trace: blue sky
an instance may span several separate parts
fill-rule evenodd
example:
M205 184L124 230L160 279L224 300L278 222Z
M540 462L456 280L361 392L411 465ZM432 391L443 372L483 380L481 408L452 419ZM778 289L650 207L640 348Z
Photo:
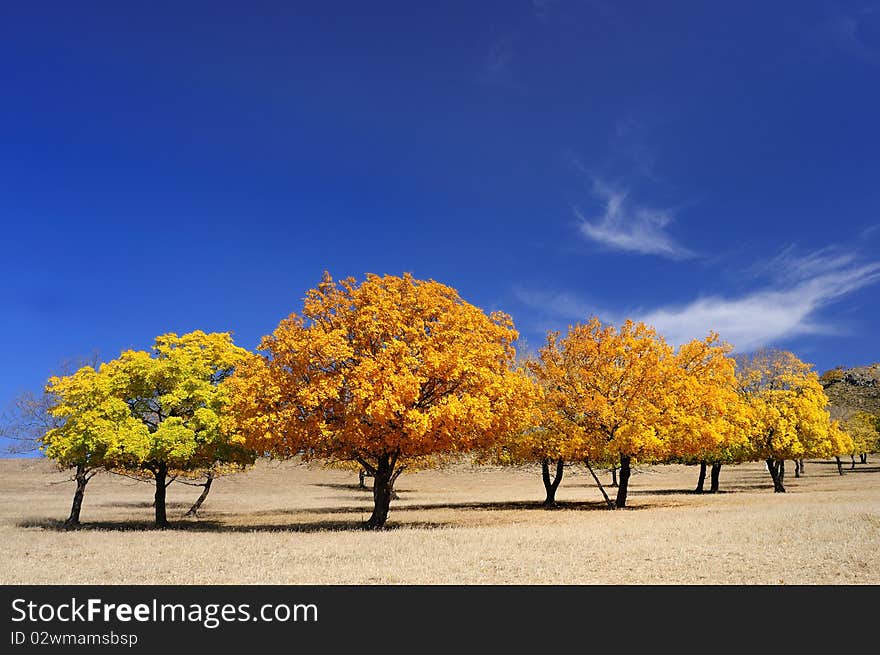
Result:
M597 314L605 320L644 319L675 341L716 331L743 351L765 344L792 349L820 369L878 361L880 271L880 4L828 2L732 3L508 0L500 2L4 3L0 12L0 217L3 227L0 405L24 390L37 390L61 361L97 352L110 359L126 348L147 348L156 334L201 329L234 332L238 343L252 349L328 270L335 276L406 272L454 285L466 299L486 309L508 310L530 346L539 346L546 332Z

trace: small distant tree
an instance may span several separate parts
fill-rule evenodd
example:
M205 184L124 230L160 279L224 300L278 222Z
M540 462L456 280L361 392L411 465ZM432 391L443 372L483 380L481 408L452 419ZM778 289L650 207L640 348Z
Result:
M842 380L844 377L845 367L841 366L837 366L837 367L827 370L819 376L819 381L823 388L826 388L835 382Z
M827 407L828 399L818 378L810 365L803 362L792 353L785 351L763 350L748 356L740 356L737 360L738 375L741 393L750 406L754 422L750 432L752 458L765 460L776 493L784 493L785 459L798 460L807 457L826 457L851 451L851 441L845 433L833 427Z
M867 412L860 411L854 413L842 423L842 427L846 433L850 435L853 445L850 455L854 457L858 456L862 463L866 463L868 454L877 452L880 441L880 435L877 428L877 417Z
M51 398L45 393L37 394L27 391L19 394L12 402L9 407L0 417L0 439L7 441L4 448L5 453L12 455L21 455L39 452L42 436L48 430L55 427L56 423L48 412L52 402Z
M843 428L838 420L831 420L828 431L828 438L830 445L827 449L828 453L833 454L835 458L839 475L844 475L842 464L840 460L840 454L852 451L853 445L852 438L848 432Z
M57 401L44 387L38 392L27 390L17 395L5 411L0 414L0 438L7 441L4 451L13 455L22 455L40 453L43 437L47 431L61 425L61 420L51 414L50 410ZM68 375L80 368L87 366L96 369L100 363L97 352L89 356L61 361L57 368L57 376Z
M292 314L261 342L259 355L242 365L231 380L231 419L251 448L280 458L301 454L304 458L357 462L373 479L373 508L366 528L382 528L387 519L395 479L411 459L478 450L514 427L522 405L523 377L514 371L516 331L509 316L497 312L490 315L461 299L455 290L438 282L417 280L407 273L401 277L368 274L361 284L350 278L336 282L326 272L320 285L307 293L302 314Z

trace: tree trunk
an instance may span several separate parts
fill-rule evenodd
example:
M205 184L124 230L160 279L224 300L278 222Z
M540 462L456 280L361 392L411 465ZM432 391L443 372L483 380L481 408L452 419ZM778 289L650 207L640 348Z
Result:
M546 497L543 505L548 508L556 505L555 499L556 493L564 474L564 460L560 459L556 460L556 464L555 477L551 480L549 467L551 460L546 457L542 462L542 478L546 493Z
M386 523L393 492L393 480L395 459L388 455L378 457L378 464L373 473L373 485L374 507L372 514L365 526L368 529L381 529Z
M601 482L590 465L589 460L584 460L584 464L588 469L601 492L609 508L613 510L615 507L613 503L608 496Z
M202 484L203 490L197 500L187 512L184 516L191 517L189 516L196 517L198 511L209 494L214 477L213 472L209 472L207 475L206 481Z
M63 525L66 530L80 526L80 515L83 498L86 486L90 478L85 465L79 464L76 468L75 478L76 486L71 509L69 516L65 521Z
M860 463L862 464L866 464L868 463L867 458L867 453L864 453L860 454Z
M153 471L155 478L156 489L154 498L155 514L155 527L163 529L168 527L166 511L166 495L168 466L164 463L159 463Z
M784 482L785 470L785 460L781 458L778 462L777 474L781 485Z
M626 501L628 488L628 484L631 472L630 467L631 461L631 457L626 455L620 455L620 469L619 484L615 504L616 508L620 509L626 507Z
M365 483L365 478L367 477L367 473L362 469L360 469L358 473L359 479L359 488L363 489L367 489L367 487Z
M701 461L699 475L697 485L695 489L695 493L703 493L704 489L704 481L705 483L707 465L706 461Z
M782 465L781 462L769 457L766 462L769 471L773 482L775 493L783 493L786 491L783 485L784 468L781 472Z
M611 487L617 487L618 485L617 474L617 467L615 466L611 468L612 480Z
M800 471L799 460L795 459L794 461L793 459L795 466L795 476L796 478L800 478Z
M844 475L842 464L842 463L839 456L835 456L835 458L839 475L842 476Z
M711 469L711 480L710 493L717 493L719 489L719 481L720 473L722 466L722 462L713 462Z
M856 465L855 458L855 456L851 454L851 469L855 469Z
M805 471L804 460L802 459L799 460L800 472L802 476L805 475Z
M391 500L398 500L399 496L394 487L397 479L402 473L406 467L404 464L396 469L396 471L392 474L390 482L391 488Z

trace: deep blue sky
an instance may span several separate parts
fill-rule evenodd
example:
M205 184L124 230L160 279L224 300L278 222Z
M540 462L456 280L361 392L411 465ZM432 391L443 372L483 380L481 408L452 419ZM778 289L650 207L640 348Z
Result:
M147 348L156 334L195 329L233 331L238 343L252 349L328 270L335 276L409 272L453 285L473 304L510 312L532 348L546 332L595 313L612 322L628 316L650 320L674 341L715 328L742 350L764 344L791 348L821 369L878 361L880 209L880 4L827 2L626 2L565 0L477 2L215 2L5 2L0 9L0 214L2 225L0 356L0 406L23 390L38 390L61 360L97 352L110 359L126 347Z

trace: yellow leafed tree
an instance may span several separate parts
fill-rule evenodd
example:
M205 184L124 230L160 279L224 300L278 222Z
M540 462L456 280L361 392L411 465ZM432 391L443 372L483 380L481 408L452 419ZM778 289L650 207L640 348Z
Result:
M749 436L752 459L764 459L776 492L784 492L785 459L798 460L807 457L827 457L851 452L852 440L836 423L832 423L827 408L828 401L818 377L812 367L787 351L762 350L749 356L737 357L737 371L741 393L751 409L753 421Z
M548 390L532 373L529 377L530 384L523 390L523 400L528 403L528 411L523 414L523 421L519 428L510 431L492 444L490 450L481 452L481 459L504 465L540 464L545 494L544 507L551 508L556 506L556 493L563 479L565 462L582 461L587 453L584 432L564 419L550 401ZM531 360L523 360L526 371L536 363Z
M878 433L878 417L867 412L859 411L849 416L843 423L843 428L850 436L853 443L851 452L849 453L852 457L859 456L863 463L867 463L867 454L876 452L880 443L880 433ZM853 468L855 463L853 458Z
M158 528L167 526L165 489L176 473L203 471L225 464L253 463L254 453L230 439L230 433L221 427L220 421L225 395L224 381L246 356L247 351L234 345L229 334L196 331L182 336L171 333L157 337L151 352L129 350L98 368L85 367L70 376L50 378L46 391L56 400L48 411L59 423L43 436L43 447L47 456L63 464L86 460L91 466L148 472L155 480L155 522Z
M100 469L111 469L124 462L127 436L142 426L132 415L128 405L116 392L116 388L103 365L98 370L89 364L68 375L50 377L45 389L47 428L39 438L43 453L63 468L73 468L76 487L70 513L64 527L76 527L80 525L81 510L87 483Z
M670 407L674 417L667 423L669 457L671 461L699 462L701 467L697 491L702 492L707 462L711 462L711 492L718 491L722 463L742 461L748 452L748 436L752 418L750 407L739 396L734 360L728 355L732 349L728 344L720 343L716 334L712 333L703 340L696 339L680 346L676 352L671 373L670 393L676 402Z

